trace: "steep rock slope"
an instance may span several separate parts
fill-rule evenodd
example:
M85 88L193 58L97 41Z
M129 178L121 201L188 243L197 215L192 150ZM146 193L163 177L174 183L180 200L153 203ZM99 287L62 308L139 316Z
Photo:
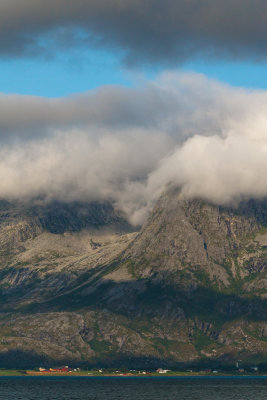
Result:
M0 364L7 365L15 360L21 365L58 363L62 362L109 365L174 365L180 363L198 363L202 364L233 363L237 358L249 363L265 363L267 354L266 289L267 202L263 201L247 201L236 207L220 207L198 200L186 201L180 198L179 192L170 191L161 197L140 233L133 232L121 216L110 207L105 208L104 217L96 218L96 210L89 205L81 207L89 210L84 214L77 211L77 205L58 206L58 210L54 215L55 208L31 208L18 213L7 206L1 219L0 233L8 226L12 226L12 234L8 239L3 233L1 281L0 346ZM31 227L25 237L16 226L22 222ZM58 222L55 216L64 215Z
M46 296L54 295L61 290L66 290L71 283L78 278L80 274L98 266L103 266L111 262L128 244L134 234L132 228L120 213L116 212L110 203L77 203L67 204L55 202L43 205L15 202L11 203L0 201L0 272L2 299L2 307L7 307L10 302L17 302L19 308L26 301L36 300Z
M172 280L183 272L190 273L193 280L197 281L200 276L200 284L204 285L203 278L204 274L208 280L222 288L229 286L235 281L245 285L247 278L257 272L262 273L259 278L264 279L267 260L267 253L266 249L267 241L267 219L267 201L250 201L242 203L237 207L219 207L200 200L185 200L180 198L179 192L173 191L164 194L158 202L143 229L127 249L124 255L125 259L131 260L133 272L141 277L170 276ZM253 276L257 280L257 275Z

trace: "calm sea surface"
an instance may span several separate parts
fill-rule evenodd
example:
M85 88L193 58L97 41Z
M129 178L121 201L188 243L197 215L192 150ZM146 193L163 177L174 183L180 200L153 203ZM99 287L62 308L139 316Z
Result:
M52 377L0 377L0 400L7 400L99 400L188 400L267 400L267 379L261 378L222 378L218 377L192 378L169 377L151 378L108 378L104 377L96 378L90 377L86 378Z

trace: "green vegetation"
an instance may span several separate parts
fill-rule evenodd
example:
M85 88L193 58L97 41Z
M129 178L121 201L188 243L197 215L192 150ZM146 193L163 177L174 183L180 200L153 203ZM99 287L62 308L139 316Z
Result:
M152 344L154 348L158 351L162 351L167 353L168 354L170 352L177 352L178 348L179 348L181 343L180 343L176 341L165 338L160 338L156 337L156 338L151 339Z
M193 337L193 343L197 351L199 352L209 346L214 344L216 342L206 335L204 335L200 330L196 331Z
M102 340L101 341L99 340L94 339L89 342L89 343L92 349L97 353L101 353L109 351L110 347L110 343L106 341Z
M0 376L25 376L27 374L26 370L9 369L0 369Z

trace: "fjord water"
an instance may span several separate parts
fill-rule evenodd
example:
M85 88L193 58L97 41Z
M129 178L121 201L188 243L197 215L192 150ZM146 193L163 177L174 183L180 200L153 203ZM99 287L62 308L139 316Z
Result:
M90 377L86 378L30 377L2 377L0 380L0 400L7 400L85 400L175 400L266 400L267 396L267 379L261 378L244 378L246 377L234 378L213 377L198 378L165 377L155 378L112 378L104 377L96 378Z

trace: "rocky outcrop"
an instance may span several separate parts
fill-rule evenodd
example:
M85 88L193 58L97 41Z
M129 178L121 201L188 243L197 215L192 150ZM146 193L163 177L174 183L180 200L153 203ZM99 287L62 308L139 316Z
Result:
M187 272L193 280L198 280L198 276L206 274L211 281L215 281L221 286L229 286L232 279L240 275L245 276L254 270L263 271L265 267L265 246L260 246L258 241L255 241L255 234L265 229L267 210L265 202L259 202L260 214L257 208L257 202L249 202L238 207L221 207L199 200L185 200L181 198L179 192L172 191L164 194L158 202L148 220L137 237L131 244L124 255L126 260L131 260L134 264L134 271L142 277L165 273L169 272L173 280L173 272L182 271Z
M87 364L144 366L175 365L182 363L200 363L233 362L241 357L248 362L265 362L267 354L266 339L266 284L267 206L265 201L246 201L237 207L221 207L199 200L182 200L179 191L172 190L162 196L140 232L133 232L123 217L108 204L28 205L0 203L0 255L1 259L0 278L0 365L6 366L16 353L20 362L29 365L41 360L45 362Z

